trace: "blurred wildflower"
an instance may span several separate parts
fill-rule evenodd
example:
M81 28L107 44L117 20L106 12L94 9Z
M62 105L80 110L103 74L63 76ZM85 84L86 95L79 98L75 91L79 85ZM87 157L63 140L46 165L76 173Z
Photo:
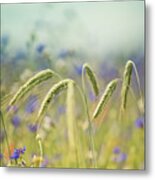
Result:
M15 160L19 159L19 158L22 153L23 155L26 150L26 147L24 146L23 148L15 149L14 150L14 151L10 158L12 159L16 159Z
M58 53L58 58L65 59L69 54L68 50L67 49L63 49L59 51L61 52Z
M6 112L17 113L18 109L17 106L8 106L6 110L8 111Z
M24 154L25 150L26 152L26 147L24 145L24 147L19 149L21 154Z
M142 117L138 118L135 122L135 126L138 128L143 128L144 126L144 117Z
M60 114L64 114L66 110L65 106L61 105L58 107L58 113Z
M127 154L125 153L121 153L116 159L117 162L120 163L126 161L127 157Z
M41 167L47 167L47 166L49 162L48 158L44 158L43 162L41 163Z
M18 50L15 55L13 59L14 61L23 60L21 59L26 59L27 55L25 51L23 50Z
M25 107L26 112L31 114L32 113L36 110L38 103L38 97L35 95L31 95L33 96L30 96L26 105L26 109Z
M104 79L108 81L109 80L114 78L118 76L118 72L114 65L113 66L106 61L101 64L100 65L99 70L100 76Z
M37 45L36 50L38 53L42 53L44 51L45 47L45 45L41 43Z
M33 133L35 133L37 130L37 125L33 124L29 124L28 127L29 131Z
M81 75L82 75L82 66L84 65L78 65L74 66L74 67L76 74Z
M12 123L14 126L16 128L20 126L21 120L19 116L15 115L14 117L13 115L12 122Z
M114 155L115 154L119 154L120 152L120 148L119 147L115 147L113 150Z
M89 93L89 98L91 101L95 101L96 99L96 98L93 92L91 90Z
M4 159L3 158L3 154L1 152L0 154L0 160Z
M1 46L7 46L9 42L9 35L7 34L5 34L1 36Z

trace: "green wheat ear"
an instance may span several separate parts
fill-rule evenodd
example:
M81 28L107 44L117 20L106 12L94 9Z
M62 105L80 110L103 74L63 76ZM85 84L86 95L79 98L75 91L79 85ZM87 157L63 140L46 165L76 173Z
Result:
M86 63L83 65L83 73L85 69L87 75L89 79L93 89L96 96L98 96L99 92L99 86L97 82L96 76L91 67Z
M25 84L21 86L17 92L13 97L10 102L9 105L13 105L17 100L19 100L27 93L33 88L44 81L48 80L48 79L53 77L54 76L59 76L56 73L49 69L45 69L47 70L44 70L38 73L28 80Z
M98 104L93 114L93 119L97 118L98 116L102 111L112 95L116 88L118 83L118 79L115 79L111 81L107 86Z
M40 118L44 113L47 109L49 104L53 99L53 98L65 89L67 88L69 83L72 82L74 83L74 81L70 79L66 79L64 80L63 80L59 82L52 86L52 87L48 92L43 101L41 105L38 113L36 122L38 122L38 121Z
M124 72L123 79L121 94L121 109L124 110L126 109L127 99L129 89L131 81L133 67L133 63L130 59L126 64Z

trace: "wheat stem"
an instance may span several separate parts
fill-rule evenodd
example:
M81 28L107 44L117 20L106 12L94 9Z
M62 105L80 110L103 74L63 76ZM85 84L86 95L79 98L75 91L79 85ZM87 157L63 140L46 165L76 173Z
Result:
M40 161L39 166L40 168L43 160L43 152L42 141L40 136L39 133L36 137L36 139L38 142L40 154Z
M86 112L89 125L88 129L89 133L90 146L93 157L92 160L93 158L93 167L96 168L97 168L97 164L95 154L94 140L93 135L92 123L90 117L89 112L87 99L85 86L84 71L85 68L83 68L82 71L82 87L83 93L82 93L84 105L85 105L85 110Z

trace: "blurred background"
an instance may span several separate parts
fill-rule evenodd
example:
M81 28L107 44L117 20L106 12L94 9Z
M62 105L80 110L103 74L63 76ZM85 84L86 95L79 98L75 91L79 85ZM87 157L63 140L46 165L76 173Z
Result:
M60 72L65 76L74 76L80 73L81 66L84 62L88 62L94 67L101 78L108 79L119 74L115 67L121 68L128 59L132 59L138 65L142 80L141 81L143 84L144 46L144 1L123 1L121 2L98 2L54 3L22 4L3 4L1 7L1 61L3 69L1 69L3 78L2 82L11 85L19 76L23 70L36 71L47 68L53 68ZM10 79L11 76L14 79Z

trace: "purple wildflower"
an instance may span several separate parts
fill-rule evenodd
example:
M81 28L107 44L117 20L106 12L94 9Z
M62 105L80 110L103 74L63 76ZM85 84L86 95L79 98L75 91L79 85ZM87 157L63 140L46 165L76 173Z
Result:
M113 150L114 155L115 154L119 154L120 152L120 148L119 147L115 147Z
M121 153L116 159L117 162L120 163L126 161L127 157L127 154L125 153Z
M47 166L49 162L48 158L44 158L44 160L41 164L41 167L47 167Z
M3 158L3 154L1 152L0 154L0 160L4 159Z
M37 125L33 124L29 124L28 127L29 131L33 133L35 133L37 130Z
M26 105L26 112L31 114L32 113L36 110L38 102L38 99L36 95L31 95L33 96L30 96Z
M12 120L12 124L13 124L15 128L19 127L19 126L21 122L21 120L19 116L15 115L16 116L13 116Z
M96 99L96 98L93 92L91 91L89 94L89 98L91 101L95 101Z
M24 146L23 148L15 149L14 150L14 151L10 158L13 159L17 160L18 159L19 159L21 154L24 154L25 150L26 152L26 147Z
M144 126L144 117L142 117L138 118L135 122L135 126L138 128L143 128Z
M17 159L16 160L20 157L20 151L17 149L15 149L11 157L9 158L13 159Z
M26 152L26 147L24 145L24 147L19 149L20 153L23 154L24 154L25 150Z
M74 67L75 71L78 75L81 75L82 73L82 65L79 65Z

